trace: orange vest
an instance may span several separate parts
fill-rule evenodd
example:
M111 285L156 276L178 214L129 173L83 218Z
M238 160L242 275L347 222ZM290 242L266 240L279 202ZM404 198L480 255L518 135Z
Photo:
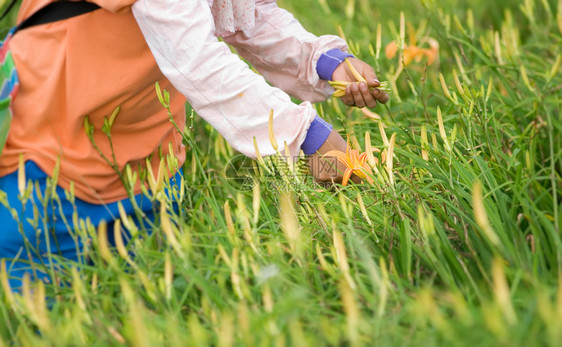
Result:
M118 105L122 108L112 127L112 138L117 164L121 171L129 163L134 170L138 165L145 166L145 158L152 154L153 172L158 173L159 147L164 155L168 153L169 142L182 165L185 157L185 150L181 143L181 135L172 127L166 111L158 101L154 87L155 82L170 92L172 114L181 130L185 124L184 99L161 73L129 8L135 0L95 0L103 8L80 16L23 30L16 34L10 44L21 85L13 104L14 115L6 145L0 157L0 177L17 170L20 152L28 160L35 162L45 173L51 175L59 159L60 163L59 185L67 190L74 181L76 197L85 201L97 204L113 202L127 197L125 189L117 174L104 160L92 145L84 129L85 116L95 126L94 140L107 158L112 158L109 141L101 129L104 121ZM24 0L19 13L19 23L52 0ZM141 192L137 185L136 193Z

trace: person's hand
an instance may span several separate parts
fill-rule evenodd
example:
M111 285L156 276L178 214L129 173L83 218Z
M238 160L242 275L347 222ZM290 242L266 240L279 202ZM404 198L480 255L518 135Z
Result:
M345 62L341 63L334 71L332 77L332 81L341 81L356 82L349 85L346 90L346 95L340 98L346 105L359 107L360 108L365 107L374 108L378 102L385 104L389 99L388 94L376 88L381 85L372 67L359 59L353 58L348 58L351 63L355 68L365 79L368 83L360 82L358 83Z
M335 157L323 155L333 150L338 150L345 153L348 146L347 142L333 129L324 144L319 148L317 152L309 157L309 165L312 174L316 182L321 183L342 183L343 175L347 167ZM352 174L351 179L354 183L358 183L362 180L357 176Z

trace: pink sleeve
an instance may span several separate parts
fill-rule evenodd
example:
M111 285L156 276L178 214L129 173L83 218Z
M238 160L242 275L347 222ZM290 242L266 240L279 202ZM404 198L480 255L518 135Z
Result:
M230 36L224 38L225 42L234 46L240 55L251 63L269 82L293 96L302 100L313 102L324 101L332 94L333 90L326 81L320 79L316 70L316 64L321 55L331 49L337 48L346 51L347 46L344 40L336 36L326 35L318 37L306 31L298 21L287 11L278 7L275 0L256 0L256 26L252 29L237 32Z
M262 77L252 72L242 60L230 51L229 47L214 36L214 23L207 0L137 0L132 7L134 16L160 69L178 91L185 95L188 101L198 114L220 132L233 147L247 156L255 157L253 138L256 138L260 151L264 155L271 155L275 152L269 141L268 128L269 110L274 109L274 132L281 149L286 142L292 154L298 153L316 113L311 104L307 102L300 105L293 104L288 94L279 89L269 86Z

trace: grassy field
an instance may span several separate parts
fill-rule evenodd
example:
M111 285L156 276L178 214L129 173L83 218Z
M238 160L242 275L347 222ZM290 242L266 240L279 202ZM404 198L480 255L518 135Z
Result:
M318 112L364 151L368 141L375 150L373 182L323 190L279 160L253 164L251 185L243 185L234 173L244 171L244 163L216 132L188 110L190 128L184 132L189 149L181 189L172 191L181 205L177 214L161 189L170 183L148 175L154 189L149 195L163 202L155 231L150 237L127 219L120 224L133 235L128 249L108 250L106 233L84 225L76 234L92 238L87 250L91 263L80 268L67 263L58 276L59 284L28 284L21 295L0 288L0 345L60 344L203 345L400 345L559 345L562 338L562 244L560 234L562 219L562 76L560 69L562 46L562 0L489 1L479 0L356 0L279 0L279 5L291 10L307 29L317 34L344 34L354 53L376 67L380 78L392 85L391 103L372 110L370 117L335 100L317 105ZM404 65L399 47L408 47L407 52L429 52L434 41L439 43L438 58L429 66L429 53ZM388 59L384 48L392 41L397 42L398 56Z

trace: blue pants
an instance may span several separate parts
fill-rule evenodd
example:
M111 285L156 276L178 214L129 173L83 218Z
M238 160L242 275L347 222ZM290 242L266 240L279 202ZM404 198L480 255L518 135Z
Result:
M64 190L57 186L56 191L59 200L54 199L44 204L40 200L36 190L37 184L44 199L48 177L34 162L28 161L25 165L26 180L34 182L33 195L23 206L19 196L17 171L9 175L0 178L0 195L6 194L0 207L0 259L5 261L9 276L10 286L14 289L21 287L22 280L25 273L29 273L33 279L51 280L48 273L53 264L58 264L63 259L83 263L83 243L87 238L73 232L79 225L74 226L73 214L77 212L79 219L85 220L89 219L90 223L96 227L103 221L108 222L108 230L113 230L113 222L119 217L118 202L101 205L92 204L76 198L73 204L68 198ZM134 197L137 204L145 214L144 219L154 221L153 204L146 196L140 194ZM130 199L125 199L121 202L127 214L134 214L133 204Z

